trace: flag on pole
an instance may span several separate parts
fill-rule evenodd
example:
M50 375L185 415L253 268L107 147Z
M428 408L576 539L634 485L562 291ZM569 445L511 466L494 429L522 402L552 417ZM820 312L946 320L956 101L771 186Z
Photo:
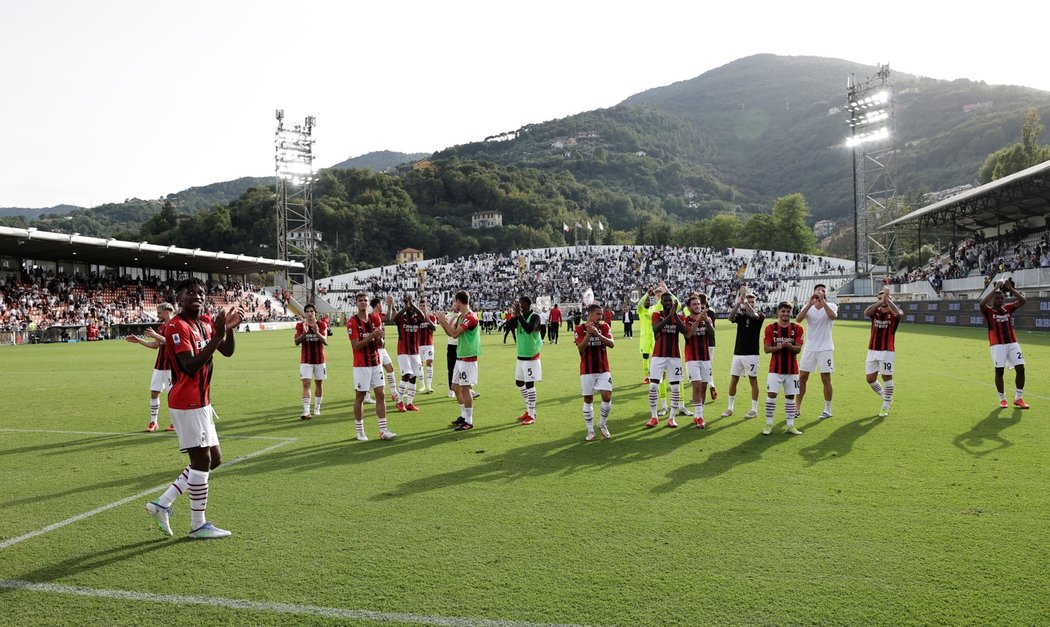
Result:
M575 228L580 229L584 227L582 226L579 221L575 222Z
M588 220L587 222L587 230L592 231L593 229L591 224Z
M603 225L601 221L598 221L598 227L599 231L604 231L604 229Z
M570 227L565 223L563 221L563 231L567 233L570 231Z

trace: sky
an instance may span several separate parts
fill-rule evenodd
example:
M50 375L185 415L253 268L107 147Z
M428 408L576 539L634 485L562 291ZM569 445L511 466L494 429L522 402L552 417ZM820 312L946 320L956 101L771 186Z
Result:
M760 53L833 57L870 65L888 62L894 71L949 80L961 78L1050 90L1044 44L1038 30L1050 16L1050 5L1012 0L980 5L886 1L869 3L851 17L848 2L794 2L630 2L473 0L436 2L213 0L145 3L141 0L0 0L0 112L4 141L0 146L0 207L47 207L62 203L89 206L132 198L156 198L194 186L274 172L274 109L284 108L287 124L315 115L315 155L321 168L370 151L430 152L534 123L614 105L640 91L695 77L740 58Z

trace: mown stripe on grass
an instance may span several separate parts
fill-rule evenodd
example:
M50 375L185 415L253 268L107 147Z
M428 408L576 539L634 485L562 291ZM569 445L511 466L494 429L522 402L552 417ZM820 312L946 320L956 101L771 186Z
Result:
M572 625L505 620L437 616L341 608L274 602L265 602L194 595L157 594L131 591L91 588L50 583L38 583L16 580L0 580L0 588L37 592L64 594L89 597L183 605L202 605L223 608L288 614L321 616L327 618L339 618L377 622L393 622L425 625L503 627L579 627Z

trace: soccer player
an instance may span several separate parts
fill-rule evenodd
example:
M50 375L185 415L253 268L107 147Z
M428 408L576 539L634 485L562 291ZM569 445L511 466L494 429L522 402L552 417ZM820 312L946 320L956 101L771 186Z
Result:
M715 311L709 306L707 293L699 293L700 303L706 313L710 326L707 333L707 338L710 360L713 364L714 355L716 346L715 329ZM707 387L710 392L711 401L716 401L718 396L713 379L713 366L707 370Z
M228 537L231 533L208 522L206 516L210 472L221 464L221 451L214 421L214 413L210 400L210 385L213 367L213 356L216 351L227 357L232 356L235 350L234 331L243 319L243 310L232 306L229 311L221 311L212 318L205 311L206 290L202 282L195 277L182 280L175 289L181 311L164 327L165 349L172 367L173 385L168 398L169 411L178 436L180 449L188 454L190 463L168 489L157 499L148 503L145 508L156 520L158 527L169 536L173 535L170 524L171 505L180 494L188 491L190 502L190 537L196 539L212 539Z
M420 326L426 322L426 316L413 302L412 297L406 294L404 298L404 307L395 313L393 295L387 295L388 320L394 322L398 329L398 341L397 346L398 366L402 376L398 391L399 401L396 406L399 412L420 411L413 403L415 397L417 380L422 374L422 365L419 352Z
M457 359L453 374L453 389L459 402L461 415L451 423L457 431L473 430L473 396L471 388L478 380L478 358L480 351L479 323L476 315L470 308L470 296L468 292L461 290L454 295L453 310L459 316L453 326L441 311L437 315L437 320L449 336L457 339Z
M555 303L552 308L549 314L548 325L548 341L553 344L558 344L560 325L563 321L562 313L557 303Z
M592 304L587 307L587 321L575 328L575 340L581 359L580 367L583 402L583 414L587 430L585 441L595 440L593 401L595 391L599 392L601 398L599 428L603 439L609 439L611 435L607 423L611 408L612 378L606 349L615 347L609 325L602 320L602 311L600 305Z
M1001 408L1008 407L1004 387L1004 369L1008 366L1015 369L1015 398L1013 404L1020 409L1028 409L1029 405L1023 399L1023 390L1025 382L1025 362L1013 327L1013 313L1027 302L1024 296L1015 287L1011 278L1004 282L996 282L993 290L980 301L980 308L988 327L990 350L995 371L995 384L998 394ZM1005 296L1008 293L1015 297L1015 301L1004 304Z
M390 390L390 395L391 401L395 403L399 402L396 381L392 359L390 357L385 346L385 336L376 341L381 361L382 367L385 372L386 387ZM369 303L373 313L379 316L381 320L385 319L382 307L382 300L379 298L372 298ZM370 404L376 402L370 392L366 397L365 402Z
M540 358L540 352L543 342L540 330L541 316L531 310L531 299L527 296L522 296L514 305L512 311L513 315L507 322L512 331L516 331L515 341L517 349L515 383L525 403L525 412L516 419L524 426L535 424L537 391L534 384L542 380L542 370Z
M655 337L653 351L649 364L649 402L651 418L644 426L651 428L658 425L657 406L660 382L665 376L670 389L671 408L677 408L680 404L679 382L683 373L678 340L680 333L684 334L687 330L684 319L677 312L674 299L669 292L663 291L661 298L662 311L655 311L651 314L650 323ZM668 419L667 426L673 428L677 426L673 410Z
M160 404L160 393L168 391L171 387L171 369L166 350L164 350L164 329L174 315L174 305L164 302L157 305L157 313L160 322L156 331L148 327L144 333L150 340L145 339L133 334L125 337L126 341L139 344L148 348L158 351L150 383L150 421L146 430L151 433L157 430ZM174 424L169 424L165 431L174 431Z
M759 390L757 381L759 360L759 337L762 332L764 316L755 309L756 294L746 292L746 286L741 286L737 300L729 315L729 321L737 326L736 339L732 364L727 408L722 414L722 418L733 415L738 382L741 377L747 376L750 381L752 402L750 411L745 414L745 418L753 418L757 417Z
M694 410L693 423L700 429L704 429L706 425L704 418L704 404L712 365L710 347L708 341L713 326L706 305L697 294L691 294L687 302L689 314L686 319L685 348L686 372L691 385Z
M432 394L434 391L432 387L434 372L434 358L435 354L433 338L434 331L436 328L436 317L428 310L426 302L422 302L422 310L425 317L424 321L420 326L420 336L419 357L424 369L423 390L424 394Z
M311 380L315 382L313 416L320 416L323 394L323 382L326 378L326 362L324 348L327 344L328 319L317 319L315 305L307 303L304 307L304 320L296 324L294 341L296 346L301 346L300 375L302 386L302 408L301 420L309 420L311 416L310 408L311 404L310 387Z
M904 312L891 300L888 286L883 288L876 302L866 308L864 315L871 318L871 329L866 364L866 380L873 391L884 400L878 416L884 417L889 414L894 389L893 374L895 356L894 337ZM883 380L882 386L877 380L880 373Z
M831 375L834 371L834 345L832 337L833 322L837 317L837 305L826 301L826 285L816 284L814 293L796 317L796 323L807 321L809 340L802 355L799 376L799 389L797 397L796 411L801 413L802 403L805 393L810 372L818 370L822 382L825 404L819 419L832 418L832 399L833 393Z
M772 432L778 393L782 388L785 396L785 411L787 422L786 434L801 435L801 431L796 428L794 423L797 413L794 399L799 390L799 371L797 356L804 344L804 331L800 325L791 321L792 303L782 302L777 305L777 320L766 327L764 335L764 351L771 356L766 388L767 396L765 403L766 426L762 433L769 436Z
M354 365L353 373L355 392L354 410L357 441L368 441L364 428L363 405L369 392L374 390L380 439L391 440L397 436L388 429L384 388L384 375L379 347L385 335L385 329L382 317L373 311L369 313L369 302L367 294L360 292L356 295L357 313L347 321L347 332L353 351Z

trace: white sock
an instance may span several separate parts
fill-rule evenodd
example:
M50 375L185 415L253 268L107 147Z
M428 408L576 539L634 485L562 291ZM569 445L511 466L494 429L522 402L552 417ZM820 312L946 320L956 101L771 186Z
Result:
M158 422L160 402L159 398L154 399L152 397L150 400L150 424L157 424Z
M593 434L594 430L593 425L594 416L593 403L585 403L583 405L583 414L588 434Z
M536 417L537 390L534 386L530 388L527 388L526 395L526 410L529 415L535 419Z
M1019 400L1023 398L1023 389L1016 389L1015 392L1015 400Z
M388 430L388 422L386 416L378 417L378 427L381 434Z
M393 372L385 372L386 379L387 389L391 390L395 395L398 388L396 380Z
M315 396L314 401L314 414L320 414L322 403L323 398L319 396Z
M302 398L302 415L305 416L310 414L310 398L311 397L307 396Z
M829 414L831 414L832 413L831 408L831 401L826 401L824 407L824 411Z
M878 381L874 381L869 384L872 390L879 396L883 396L884 388Z
M758 402L757 398L752 400L751 411L752 411L757 413L758 407Z
M599 427L605 427L609 416L611 411L611 400L608 402L603 401L600 405L600 414Z
M473 425L473 406L464 408L465 416L464 416L467 423Z
M678 408L680 404L680 388L678 382L670 383L670 393L671 407Z
M694 403L694 418L698 418L703 419L704 417L704 402Z
M997 394L1000 400L1006 400L1006 396L1005 392L1001 392Z
M659 384L655 383L650 383L649 390L649 405L651 413L651 418L656 418L658 413L657 406L659 388Z
M734 411L735 396L731 395L732 396L728 396L727 405L727 411Z
M894 383L891 381L885 383L883 397L884 405L888 407L891 404L894 390Z
M185 492L188 486L188 480L190 467L186 466L179 476L167 489L157 501L162 507L170 507L177 497Z
M524 386L520 386L518 390L525 406L525 413L528 413L528 405L527 388Z
M206 520L206 511L208 495L208 478L210 473L205 471L201 471L190 468L188 472L187 485L190 502L191 530L196 530L205 524Z
M795 407L795 403L794 399L785 399L785 410L787 417L787 425L790 429L790 427L794 426Z
M416 394L416 383L410 381L406 382L406 386L404 398L402 400L405 405L413 404L414 398Z
M429 365L425 367L425 389L432 389L432 384L434 376L434 370L433 365Z
M766 421L767 425L772 425L774 421L774 414L776 406L776 398L767 398L765 405L765 409Z
M365 436L364 423L363 418L362 420L356 420L355 422L356 432L358 436Z

